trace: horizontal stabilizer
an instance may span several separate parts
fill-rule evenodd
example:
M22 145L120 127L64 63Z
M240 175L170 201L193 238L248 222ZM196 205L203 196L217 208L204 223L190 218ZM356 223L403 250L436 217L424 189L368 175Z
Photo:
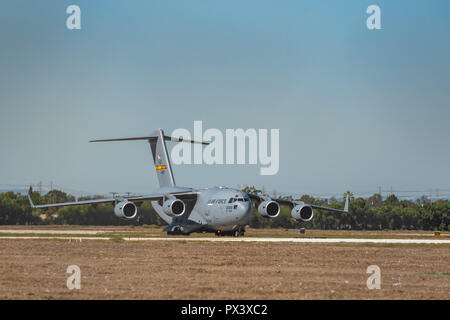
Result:
M88 142L104 142L125 141L144 140L151 141L155 141L160 137L160 133L163 130L158 130L154 132L149 136L143 137L118 138L110 139L104 139L92 140ZM167 141L178 142L183 142L197 144L202 144L207 145L211 142L196 141L187 139L182 139L168 136L164 135L161 135L165 138L163 139Z
M106 142L119 141L123 141L140 140L150 140L157 139L157 136L149 136L147 137L142 137L124 138L108 139L96 140L92 140L88 142Z
M109 139L91 140L88 142L108 142L123 141L144 140L149 140L147 141L155 140L159 137L156 136L150 136L146 137L141 137L121 138ZM164 140L168 141L177 142L184 142L188 143L199 144L207 145L211 142L203 142L185 139L182 139L168 136L164 136Z
M196 144L200 144L207 145L211 143L209 142L202 142L191 140L177 138L168 136L164 136L165 140L168 140L174 142L184 142Z

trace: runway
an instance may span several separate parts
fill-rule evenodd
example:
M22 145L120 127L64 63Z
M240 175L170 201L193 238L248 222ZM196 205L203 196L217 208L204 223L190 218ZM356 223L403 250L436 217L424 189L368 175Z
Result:
M35 230L13 229L0 229L0 235L1 233L10 234L71 234L90 235L94 235L108 232L109 231L101 230L53 230L49 229L39 230L33 229Z
M261 238L251 237L229 238L225 237L205 238L207 237L199 238L191 238L187 237L179 238L162 238L155 237L151 238L123 238L124 240L131 241L198 241L221 242L282 242L305 243L376 243L409 244L450 244L450 240L426 239L366 239L344 238Z
M372 239L350 238L278 238L246 237L233 238L231 237L154 237L121 237L125 241L177 241L218 242L256 242L279 243L284 243L288 242L293 243L363 243L386 244L450 244L450 239ZM112 238L106 237L65 237L49 236L45 237L35 236L2 236L0 239L8 239L39 240L52 239L72 241L97 240L112 240Z

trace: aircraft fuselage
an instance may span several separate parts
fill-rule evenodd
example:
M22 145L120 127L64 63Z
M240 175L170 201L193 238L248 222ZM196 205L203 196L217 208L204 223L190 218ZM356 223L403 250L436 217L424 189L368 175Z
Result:
M199 232L203 231L216 232L219 230L222 232L237 230L244 227L250 221L252 213L252 202L246 193L237 189L213 187L215 188L204 189L199 191L197 198L193 204L192 209L186 211L182 217L173 218L167 215L163 210L162 206L156 201L151 201L155 210L163 220L169 224L168 232L176 229L183 233ZM192 189L176 187L176 191L184 190L188 191Z

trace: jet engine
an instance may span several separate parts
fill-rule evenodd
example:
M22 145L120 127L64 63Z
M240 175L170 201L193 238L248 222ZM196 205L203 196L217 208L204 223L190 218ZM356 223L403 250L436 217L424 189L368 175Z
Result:
M172 217L178 217L182 216L185 212L185 205L183 201L179 199L174 198L166 200L163 204L163 211L168 215Z
M299 204L292 209L291 214L294 219L299 220L306 222L311 220L313 217L313 208L310 206L302 204Z
M271 200L267 200L262 202L261 202L258 207L258 212L264 217L271 218L275 218L279 215L280 211L280 207L278 203L275 201Z
M123 201L118 203L117 203L114 209L114 212L117 217L123 219L127 220L132 219L136 216L137 212L137 207L133 202L127 201Z

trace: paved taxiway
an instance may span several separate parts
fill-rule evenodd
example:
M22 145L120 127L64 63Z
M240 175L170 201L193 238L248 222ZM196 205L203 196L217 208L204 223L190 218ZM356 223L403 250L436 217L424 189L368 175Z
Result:
M126 241L195 241L218 242L281 242L304 243L367 243L390 244L450 244L450 239L369 239L347 238L268 238L246 237L235 238L227 237L216 237L212 238L206 237L148 237L144 238L134 237L123 237L122 239ZM112 240L108 237L60 237L20 236L2 236L0 239L26 239L30 240L37 239L56 239L73 241L90 240Z

